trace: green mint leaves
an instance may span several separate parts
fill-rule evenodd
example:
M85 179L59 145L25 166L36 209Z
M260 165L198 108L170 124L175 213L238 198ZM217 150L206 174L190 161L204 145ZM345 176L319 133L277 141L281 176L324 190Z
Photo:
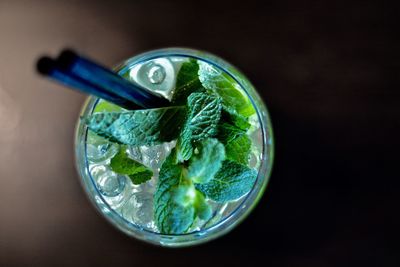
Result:
M221 104L221 99L214 95L209 95L205 93L192 93L188 98L188 104L189 114L181 134L178 140L177 146L178 148L177 159L180 163L187 160L193 155L193 143L209 137L215 136L217 132L217 126L220 118L222 105Z
M225 158L225 149L222 143L220 143L217 139L209 138L204 141L199 143L197 147L198 153L193 155L189 161L188 174L191 178L193 182L198 183L205 183L212 179L221 167L222 166L222 162Z
M237 83L232 77L209 64L204 62L199 62L199 79L204 87L207 89L214 91L217 95L221 97L224 106L232 108L239 114L247 117L255 113L255 110L249 98L237 88Z
M222 110L220 122L218 125L218 133L217 137L225 146L226 154L226 158L230 160L235 161L242 164L247 165L251 148L251 141L248 137L246 133L250 126L248 119L232 110L228 109L224 107Z
M129 111L124 110L105 102L97 106L93 114L83 119L89 129L112 142L121 144L119 152L110 160L110 167L116 173L127 175L135 185L143 183L153 178L153 171L139 162L128 157L127 146L151 146L175 140L177 144L161 166L153 201L154 209L154 220L159 231L164 234L180 234L188 232L200 220L207 226L213 214L209 201L224 203L238 199L248 193L253 186L257 177L257 171L248 167L252 144L247 134L250 127L249 117L256 112L249 98L239 89L239 85L232 77L207 63L192 59L183 63L177 76L175 88L170 107Z
M141 110L125 112L107 112L95 113L83 119L84 120L88 128L99 135L108 139L111 141L123 144L136 146L141 145L153 145L174 140L179 135L185 116L185 107L181 106Z
M248 137L247 135L242 135L228 142L225 147L226 151L226 158L233 161L246 165L248 164L251 147L251 141Z
M188 98L188 107L190 112L185 128L191 132L192 140L196 141L212 136L216 135L216 127L220 118L221 108L221 100L216 96L203 93L192 93Z
M161 233L170 234L177 234L186 232L189 229L193 222L195 217L195 210L193 206L187 206L176 201L176 192L177 188L187 186L185 185L190 185L190 181L184 176L184 170L182 166L174 164L173 153L171 153L164 162L160 170L158 184L154 196L154 218L157 226Z
M218 133L217 138L225 144L245 134L250 126L248 119L243 116L238 114L234 111L223 107L221 114L220 122L218 125Z
M196 60L192 59L191 58L188 62L184 62L181 67L178 73L174 93L172 99L172 103L177 104L186 104L187 99L191 93L198 91L203 91L204 89L200 81L198 76L199 66Z
M126 175L131 179L132 183L137 185L145 182L151 179L153 175L153 171L148 168L142 164L130 158L129 157L126 151L126 146L121 146L118 153L111 159L110 164L111 169L116 173Z
M207 220L211 215L211 209L205 201L204 196L197 190L192 182L187 176L187 171L182 164L175 164L174 155L174 149L164 162L160 170L159 176L159 180L154 197L154 218L157 226L161 233L168 234L180 234L186 232L192 225L196 217Z
M196 184L196 188L202 192L208 197L214 201L222 203L231 201L239 198L250 191L253 186L257 176L257 172L256 171L236 162L227 160L224 161L220 170L213 179L206 183L200 184Z

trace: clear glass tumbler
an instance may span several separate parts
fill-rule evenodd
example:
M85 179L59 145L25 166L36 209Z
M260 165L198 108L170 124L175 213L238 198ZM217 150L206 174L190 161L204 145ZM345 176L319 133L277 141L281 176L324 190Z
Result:
M258 141L255 158L258 174L256 181L250 192L231 205L222 205L216 206L217 212L214 216L213 222L194 229L188 233L177 235L168 235L159 233L154 227L150 214L146 214L146 210L139 210L144 205L152 200L145 197L137 187L128 186L129 181L123 177L112 173L107 167L107 161L117 152L113 144L99 138L93 137L80 119L77 123L75 142L76 167L80 176L81 183L93 205L105 219L115 227L128 235L153 244L170 247L188 246L202 243L216 238L228 232L240 223L250 212L255 206L264 192L270 176L274 155L272 127L268 112L266 107L256 90L244 75L234 67L222 59L214 55L201 51L183 48L168 48L146 52L131 58L114 68L118 74L129 79L129 75L136 74L140 79L140 68L147 68L144 72L150 81L138 80L134 81L160 94L166 94L165 89L158 85L161 80L168 79L169 72L174 71L174 64L178 66L180 60L163 63L166 59L176 58L181 59L190 58L200 60L209 64L233 78L250 100L256 111L256 118L259 124L258 135L255 137ZM95 97L89 97L82 108L81 116L92 114L102 101ZM133 221L127 218L125 211L129 201L139 203L137 210L129 210L130 213L134 213L138 221ZM158 152L146 155L151 159L152 155L158 156ZM147 187L151 188L156 184L150 183ZM170 85L173 81L165 80ZM136 153L135 149L132 149L132 153ZM162 153L168 153L165 149Z

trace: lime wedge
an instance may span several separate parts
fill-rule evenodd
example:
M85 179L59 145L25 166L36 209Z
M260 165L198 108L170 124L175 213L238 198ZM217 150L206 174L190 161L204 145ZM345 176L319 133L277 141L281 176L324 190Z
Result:
M124 111L124 109L119 106L107 101L100 99L93 111L93 113L102 112L117 112Z

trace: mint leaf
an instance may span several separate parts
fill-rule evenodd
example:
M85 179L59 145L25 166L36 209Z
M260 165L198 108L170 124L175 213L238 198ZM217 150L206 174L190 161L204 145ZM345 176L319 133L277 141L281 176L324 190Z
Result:
M235 111L229 108L223 107L222 109L220 121L218 125L218 133L217 138L225 145L226 153L226 158L237 162L242 164L247 165L251 146L251 141L246 134L247 131L251 126L247 118L239 114Z
M189 127L185 127L177 141L176 147L178 152L176 154L176 162L182 162L192 157L193 151L194 149L192 143L192 133Z
M199 79L204 87L207 89L212 90L219 96L221 97L224 106L232 108L239 114L248 117L256 112L250 100L247 95L242 92L238 83L230 76L226 73L207 63L203 62L199 62Z
M240 115L233 110L223 107L221 113L221 117L220 121L218 125L218 133L217 138L225 145L233 140L237 139L243 135L245 135L250 126L248 119L241 115Z
M177 138L179 134L185 118L186 110L184 106L175 106L173 107L160 108L154 109L138 110L126 112L109 112L95 113L84 118L83 119L89 129L101 136L106 138L111 141L123 144L138 146L139 145L152 145L159 144L163 142L167 142Z
M204 193L207 197L217 202L222 203L228 202L237 199L241 197L250 191L253 186L255 181L257 177L257 173L256 171L236 162L225 160L223 163L221 168L218 172L213 179L211 179L208 183L200 184L196 184L196 188L200 191Z
M196 190L196 197L194 205L196 210L197 215L200 219L204 220L208 220L211 218L212 214L212 209L210 205L206 202L204 195L200 192Z
M222 122L220 122L218 126L218 133L217 137L219 141L220 141L225 145L233 140L237 139L237 138L246 134L246 131L240 129L228 123Z
M208 138L197 145L198 150L198 154L193 155L190 159L189 164L188 170L188 174L191 180L196 183L205 183L212 179L222 165L222 162L225 158L225 150L223 145L216 139L212 138Z
M188 185L183 185L178 187L173 190L173 199L175 203L185 206L193 205L195 212L196 216L203 220L208 220L212 214L212 210L210 205L206 201L204 195L200 191L196 190L193 184Z
M144 171L135 173L136 174L128 175L133 184L138 185L143 183L146 182L152 178L153 174L153 172L149 169L145 170Z
M244 131L247 131L250 127L251 126L249 122L248 123L248 118L245 117L237 113L235 110L227 108L228 107L223 107L221 113L221 121L228 123Z
M179 104L185 104L189 95L196 91L200 91L204 90L204 89L200 81L198 76L199 66L196 60L190 58L189 62L184 62L181 67L178 73L174 93L172 99L172 103Z
M204 220L208 220L211 217L212 213L211 207L206 203L204 195L196 189L192 181L187 176L187 171L182 164L175 164L175 154L177 150L173 149L160 168L159 179L154 196L154 218L157 226L161 233L166 234L181 234L187 232L197 217Z
M226 153L226 158L230 160L235 161L244 165L247 165L249 160L249 156L251 147L251 141L248 137L248 136L244 134L228 142L225 147Z
M195 218L195 208L188 200L183 201L189 190L195 191L194 187L190 180L186 177L183 165L176 165L174 159L174 149L163 163L160 170L159 179L154 196L154 218L157 226L161 233L168 234L180 234L185 232L190 228Z
M133 184L140 184L150 180L153 175L152 171L141 163L138 162L130 158L126 152L126 147L122 146L117 154L111 159L110 164L111 169L116 173L126 175L130 178Z
M184 126L184 128L178 140L177 145L178 152L177 157L178 161L181 162L189 159L193 152L193 142L201 140L205 138L215 136L217 132L217 126L221 113L221 101L218 96L201 93L192 93L188 98L188 103L189 115Z
M216 96L203 93L192 93L188 98L188 105L190 113L189 117L186 124L186 128L192 133L191 139L195 141L216 135L216 127L218 122L220 118L221 110L221 100Z
M195 198L196 191L192 184L188 179L187 184L181 184L180 186L176 187L173 188L172 197L174 202L181 205L186 206L191 205L193 202L194 196Z

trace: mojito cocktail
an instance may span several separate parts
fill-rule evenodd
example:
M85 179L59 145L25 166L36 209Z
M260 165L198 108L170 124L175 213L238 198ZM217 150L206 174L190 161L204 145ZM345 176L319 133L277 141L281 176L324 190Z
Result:
M168 99L170 104L164 107L148 109L127 110L101 99L92 97L86 102L77 126L76 145L76 163L84 187L93 203L109 222L129 235L151 243L166 246L183 246L201 243L220 236L231 229L247 215L261 196L267 183L272 165L273 149L271 124L264 104L251 84L238 70L219 58L206 53L187 49L164 49L144 53L128 60L116 68L118 74L133 83Z

